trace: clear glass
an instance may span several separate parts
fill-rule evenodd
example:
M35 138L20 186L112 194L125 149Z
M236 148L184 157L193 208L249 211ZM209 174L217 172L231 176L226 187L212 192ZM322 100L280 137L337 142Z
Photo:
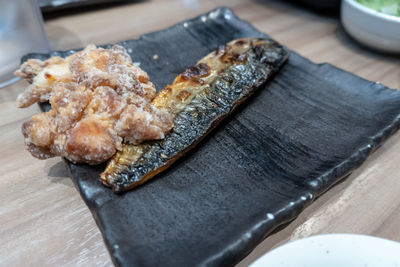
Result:
M21 57L25 54L32 52L46 53L50 51L47 39L43 26L43 21L37 0L0 0L0 88L5 86L17 80L13 73L19 66Z

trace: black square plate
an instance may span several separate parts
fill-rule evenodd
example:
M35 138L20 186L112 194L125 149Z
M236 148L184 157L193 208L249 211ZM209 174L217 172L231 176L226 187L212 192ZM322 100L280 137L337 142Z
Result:
M400 127L400 92L370 81L365 80L327 64L315 65L292 51L289 60L277 75L216 129L192 151L168 170L144 185L122 195L117 195L100 184L97 177L104 166L76 165L66 162L79 191L92 212L115 264L122 266L190 266L199 265L222 266L233 265L244 257L276 227L294 218L316 197L360 165L377 146ZM183 22L164 30L144 35L140 39L121 42L133 57L150 76L158 89L173 81L174 77L218 46L238 37L266 36L249 24L236 17L229 9L219 8L196 18ZM66 56L76 51L66 51L43 55L28 55L24 59L31 57L44 58L55 55ZM158 60L153 59L154 54L158 54Z

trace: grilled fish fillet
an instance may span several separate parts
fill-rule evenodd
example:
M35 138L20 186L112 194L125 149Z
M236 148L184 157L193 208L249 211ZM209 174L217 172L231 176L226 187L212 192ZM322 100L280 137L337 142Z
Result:
M257 38L244 38L232 41L225 45L219 47L199 61L195 66L190 67L183 73L177 76L173 83L161 90L151 103L156 107L165 110L173 115L174 127L163 140L157 140L137 145L126 145L112 157L100 178L104 185L112 187L114 192L122 192L133 188L145 182L167 168L192 148L214 128L221 120L232 112L234 108L246 99L266 82L280 67L288 57L288 51L273 40Z

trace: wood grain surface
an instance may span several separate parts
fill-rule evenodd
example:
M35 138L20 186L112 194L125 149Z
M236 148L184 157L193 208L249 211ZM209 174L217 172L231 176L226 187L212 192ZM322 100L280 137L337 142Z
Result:
M99 231L90 213L72 183L61 160L57 158L43 161L34 158L25 150L20 129L22 122L40 110L36 105L26 109L16 109L15 98L27 85L21 81L0 90L0 140L2 148L0 152L0 193L2 200L0 207L0 266L108 266L112 264ZM173 24L222 5L231 7L238 16L250 22L256 27L288 47L315 62L328 62L367 79L380 82L395 89L400 89L400 58L396 56L382 55L364 48L353 41L343 30L338 19L319 15L288 4L272 1L223 0L219 1L173 0L167 1L153 0L76 13L66 13L61 16L46 20L45 27L52 49L58 50L81 47L90 43L101 44L139 37L141 34L165 28ZM321 233L355 233L372 235L400 241L400 199L397 194L400 190L400 132L393 136L366 161L361 168L320 197L296 219L264 240L239 266L246 266L271 249L292 240Z

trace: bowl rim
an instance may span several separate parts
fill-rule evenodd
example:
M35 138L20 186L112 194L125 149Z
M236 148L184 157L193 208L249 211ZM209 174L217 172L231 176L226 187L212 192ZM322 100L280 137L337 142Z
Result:
M346 247L352 247L351 243L359 244L360 243L366 243L368 246L357 246L349 252L360 252L369 251L368 248L374 249L371 244L375 246L379 245L390 249L383 252L383 256L387 256L387 251L391 256L396 255L396 260L398 254L390 254L394 251L397 251L400 246L400 242L385 238L371 235L354 233L343 233L340 232L336 233L316 234L287 242L278 246L263 254L249 265L251 267L265 266L266 259L269 260L275 260L281 257L291 250L300 246L300 250L306 251L319 251L318 248L326 248L335 247L335 244L339 241ZM379 257L382 256L382 252L379 254L372 254ZM317 252L316 255L321 254L321 252ZM355 255L362 255L361 252Z
M400 23L400 17L395 16L387 14L380 12L368 7L363 5L359 3L355 0L344 0L344 2L346 2L350 5L366 14L378 17L387 21L395 22Z

